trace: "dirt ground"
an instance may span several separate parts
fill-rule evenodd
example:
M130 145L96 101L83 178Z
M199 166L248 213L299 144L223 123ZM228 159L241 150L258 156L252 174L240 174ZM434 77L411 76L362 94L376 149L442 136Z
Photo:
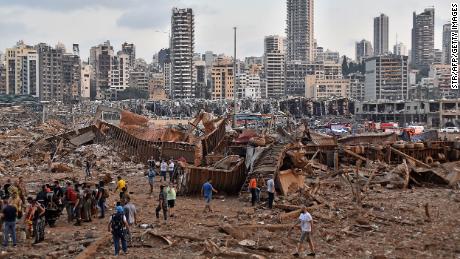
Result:
M40 185L56 180L83 179L82 163L86 157L97 157L93 175L94 184L107 173L111 173L113 178L120 175L127 180L131 198L139 212L138 225L132 229L134 239L133 246L128 248L129 254L120 258L234 258L239 252L239 258L291 258L300 235L299 226L290 235L286 224L294 224L295 218L280 222L279 217L286 212L277 208L269 210L261 203L251 208L247 195L229 197L218 192L213 201L214 213L203 214L204 202L202 198L177 196L175 216L166 222L156 220L155 211L160 182L157 177L154 194L150 196L144 166L131 162L125 157L121 158L122 151L96 145L79 147L80 151L63 147L52 162L70 171L63 173L52 173L46 161L50 161L50 151L37 143L43 136L55 135L62 131L55 130L56 126L45 125L39 128L35 127L20 128L0 135L0 185L4 184L9 177L14 182L19 176L23 176L29 190L37 191ZM434 186L415 187L404 190L374 185L364 194L361 206L356 203L349 184L337 176L324 178L316 195L323 201L321 205L307 204L314 220L312 236L316 247L317 258L460 258L460 191L458 187L454 188ZM118 195L112 192L108 201L109 210L105 219L94 218L92 223L85 223L81 226L74 226L66 222L65 212L59 219L55 228L46 227L45 242L32 246L32 241L20 239L18 247L3 249L0 253L0 258L112 258L113 250L110 234L107 230L108 216L112 214ZM275 204L288 204L303 205L297 200L303 193L294 193L288 197L276 196ZM229 235L220 229L231 225L235 230L234 235ZM148 230L169 240L169 245L164 239L148 234ZM240 244L243 240L253 244L248 247ZM80 254L93 251L84 257ZM108 187L114 190L114 182ZM312 184L313 178L305 181Z
M380 187L369 191L364 200L362 208L357 208L352 200L351 192L347 185L336 179L321 188L317 194L332 204L333 209L325 206L310 211L314 219L313 239L316 245L317 258L460 258L460 191L451 189L435 187L404 190L391 190ZM300 234L298 226L289 236L287 230L278 230L271 232L265 229L251 230L244 225L271 224L278 224L279 209L267 210L262 203L254 208L243 198L221 196L218 193L213 201L214 213L202 214L204 203L199 197L178 197L174 217L166 222L156 220L154 210L156 206L160 182L156 179L154 196L149 196L147 179L143 175L143 170L124 176L127 180L132 200L139 211L139 224L150 224L153 231L170 239L173 243L169 246L161 240L144 234L142 243L139 239L145 230L139 227L132 229L134 238L133 247L129 247L129 255L125 258L213 258L213 255L206 251L205 240L212 240L217 246L264 256L268 258L290 258ZM73 258L95 239L109 234L107 230L108 219L94 219L92 223L85 223L79 227L67 224L65 214L60 217L55 228L46 228L45 243L33 246L30 240L22 241L17 248L11 248L2 252L3 257L20 258ZM254 240L258 246L273 247L271 252L242 247L231 236L219 231L219 227L226 223L249 230L245 239ZM39 173L28 178L29 183L45 182L64 177L64 174ZM110 258L113 253L113 247L109 241L100 246L93 258ZM110 215L113 211L114 204L118 195L112 193L109 199ZM428 204L429 219L425 211L425 204ZM180 237L181 235L194 237L198 240ZM276 203L281 203L283 199L278 197ZM214 256L219 259L224 256Z

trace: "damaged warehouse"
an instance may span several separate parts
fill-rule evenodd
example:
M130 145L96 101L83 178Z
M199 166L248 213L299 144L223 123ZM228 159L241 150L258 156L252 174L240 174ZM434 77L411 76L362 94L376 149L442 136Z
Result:
M127 182L131 198L139 209L138 225L132 228L133 243L130 249L139 258L149 258L156 249L165 257L201 257L286 258L295 248L296 239L286 235L305 205L315 220L316 229L317 256L327 258L357 257L382 258L405 257L427 257L448 258L457 254L460 237L455 230L459 219L460 145L458 140L443 140L436 134L430 133L414 142L416 135L402 141L398 134L369 132L344 136L335 136L322 133L314 129L309 121L290 118L281 120L275 113L239 117L239 128L231 128L231 118L224 113L218 116L201 109L189 120L168 120L164 123L157 118L136 114L122 108L101 107L88 109L83 127L73 129L55 120L49 120L42 124L40 116L30 116L31 124L25 123L22 129L4 129L1 134L2 145L0 174L13 178L24 175L30 195L36 194L41 183L54 180L83 180L83 163L88 160L94 161L92 183L102 180L112 189L116 187L115 177L122 176ZM107 221L88 224L81 227L68 226L61 215L56 224L57 228L49 228L45 246L39 248L51 258L58 258L66 255L79 258L101 258L110 253L110 237L104 231ZM178 171L176 182L178 196L175 215L166 225L154 220L153 204L158 200L146 191L148 184L145 174L151 160L175 160ZM203 185L210 178L215 189L214 213L202 214L203 204L197 197ZM274 177L276 192L274 210L267 210L267 180ZM257 206L250 206L248 186L254 177L261 192ZM32 245L26 244L21 249L5 253L30 259L37 253ZM111 194L108 202L110 209L117 199L116 194ZM430 234L439 231L445 234L433 238ZM405 242L399 242L399 235L408 236ZM259 121L251 129L249 121ZM160 184L155 181L155 195ZM17 107L14 112L20 113L23 108ZM14 124L14 118L7 121Z

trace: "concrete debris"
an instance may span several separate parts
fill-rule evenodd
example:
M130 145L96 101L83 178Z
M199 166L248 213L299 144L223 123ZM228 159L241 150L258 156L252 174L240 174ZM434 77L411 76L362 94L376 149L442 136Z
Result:
M104 181L109 190L115 189L115 178L120 175L126 180L129 194L139 209L137 226L132 226L132 255L139 258L161 257L176 258L186 257L207 258L286 258L292 253L300 233L290 234L289 230L305 206L314 218L314 238L320 258L411 258L452 258L458 255L459 236L457 232L460 196L460 143L456 135L441 139L437 132L427 130L419 134L406 130L400 135L394 132L381 132L363 122L357 122L350 112L351 103L346 99L312 101L305 98L294 98L280 101L241 101L239 107L243 112L236 115L236 126L231 128L232 106L228 101L178 101L164 100L146 104L134 101L116 103L56 104L47 106L48 114L43 114L43 104L15 105L0 108L0 177L14 181L23 176L28 194L35 195L44 184L55 180L94 183ZM67 256L79 258L104 258L113 253L106 221L94 219L92 225L70 226L62 216L56 223L56 228L47 229L45 244L36 249L26 240L12 253L8 250L1 255L25 258L40 257L59 258ZM175 164L173 178L178 193L174 216L165 225L153 220L153 199L148 192L147 169L154 166L158 171L161 160L173 160ZM204 203L197 197L208 178L218 192L213 197L213 213L202 213ZM267 209L267 182L270 178L275 180L274 209ZM253 207L250 202L249 182L256 178L257 199ZM110 213L119 196L110 194L107 204ZM86 161L91 164L91 179L85 179L84 172ZM154 196L158 194L160 182L155 180Z

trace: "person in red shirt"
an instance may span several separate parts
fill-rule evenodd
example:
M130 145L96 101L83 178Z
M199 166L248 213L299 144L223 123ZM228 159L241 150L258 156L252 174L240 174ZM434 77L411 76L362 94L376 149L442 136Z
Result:
M255 206L255 203L257 198L256 194L257 190L257 183L255 178L253 176L250 180L249 185L249 189L251 193L251 202L252 206Z

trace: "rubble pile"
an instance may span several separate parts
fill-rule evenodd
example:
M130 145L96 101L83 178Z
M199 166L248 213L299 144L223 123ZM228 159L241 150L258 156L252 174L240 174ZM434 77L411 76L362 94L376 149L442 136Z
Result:
M92 183L103 179L111 190L115 187L114 178L119 175L126 179L130 195L139 212L138 224L132 227L133 244L130 248L130 256L137 258L287 258L294 251L299 235L298 227L291 234L290 230L304 205L314 218L313 237L319 258L454 258L460 254L460 234L457 230L460 222L460 145L458 141L443 141L431 138L423 139L416 143L400 140L396 135L368 133L339 138L317 132L310 128L308 121L289 118L282 123L273 122L251 129L230 127L224 110L214 114L209 113L214 104L206 101L193 103L182 108L171 101L156 102L154 110L165 114L178 113L193 117L187 125L158 126L152 118L115 107L97 108L91 106L74 108L83 118L71 127L65 121L49 117L47 123L4 130L0 135L0 172L2 176L26 178L31 193L35 192L44 181L73 179L83 181L85 161L94 161ZM104 258L113 253L106 220L98 220L80 227L69 226L61 216L56 228L47 229L46 243L38 251L26 243L13 252L9 251L5 253L23 258L41 257L60 258L66 256L81 258ZM160 182L155 182L155 196L150 195L145 173L150 159L175 159L179 167L177 185L178 195L174 216L165 224L153 219ZM212 203L214 213L203 213L204 202L196 196L201 192L202 184L210 177L213 181L213 185L218 191ZM267 209L266 181L274 177L276 190L274 209ZM316 105L303 100L291 100L281 104L295 113L297 107L308 107L315 113ZM346 114L347 101L328 102L327 114ZM260 192L259 202L253 208L250 203L249 180L256 179ZM265 103L241 102L250 109L269 110ZM112 193L108 199L109 212L119 197ZM199 107L192 115L186 108ZM103 112L112 114L105 118Z

